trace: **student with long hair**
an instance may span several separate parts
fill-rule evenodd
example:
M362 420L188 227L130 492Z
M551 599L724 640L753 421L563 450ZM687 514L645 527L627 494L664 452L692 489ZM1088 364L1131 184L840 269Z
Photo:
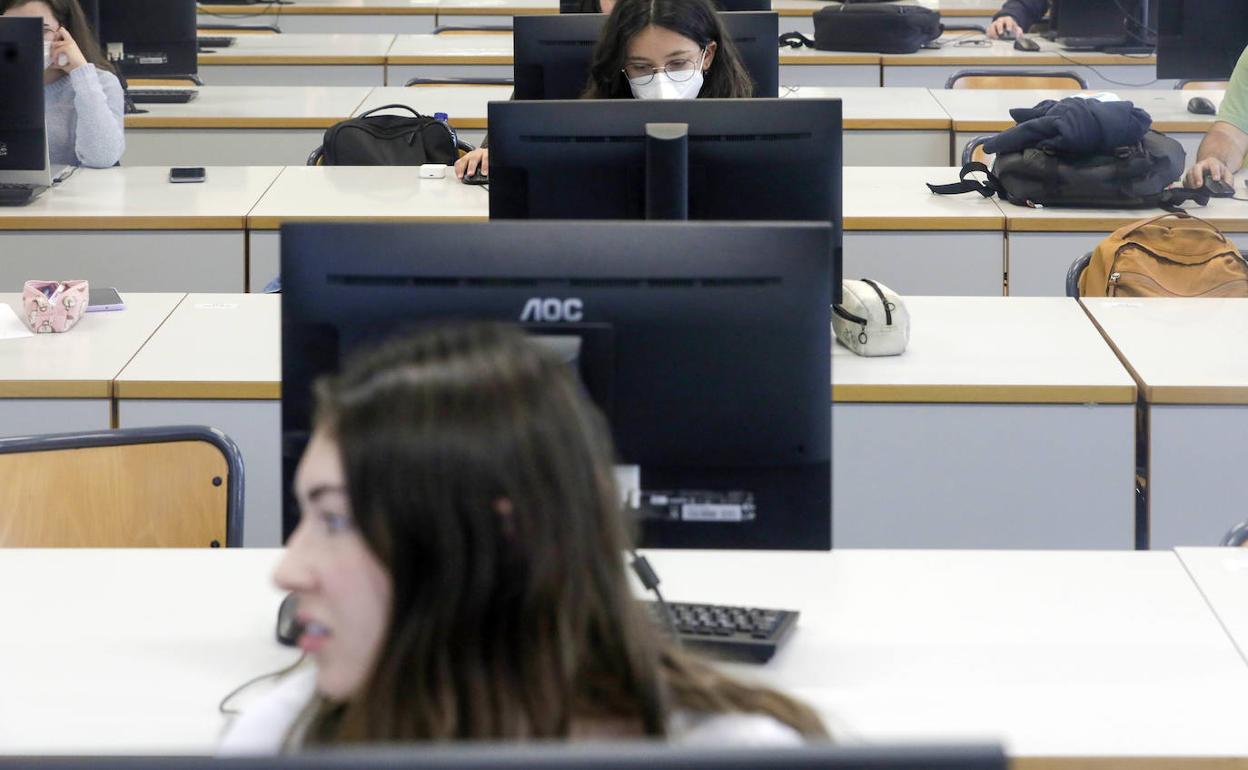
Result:
M50 162L54 165L109 167L119 163L124 151L124 100L122 88L114 70L105 58L77 0L0 0L0 13L7 17L35 17L43 22L44 56L45 110Z
M746 98L752 96L754 85L731 38L727 34L710 0L619 0L612 8L594 52L587 84L580 98L603 99ZM479 171L489 175L488 149L483 147L461 157L454 166L459 177Z
M673 742L784 746L827 735L813 711L780 693L740 684L679 649L661 633L631 592L622 557L630 542L613 475L613 453L606 425L565 363L508 327L470 324L398 339L354 361L340 374L317 383L314 434L298 468L294 488L303 514L274 577L279 587L295 593L305 631L299 642L315 663L289 676L234 722L221 745L221 753L270 753L314 745L430 741L663 738Z

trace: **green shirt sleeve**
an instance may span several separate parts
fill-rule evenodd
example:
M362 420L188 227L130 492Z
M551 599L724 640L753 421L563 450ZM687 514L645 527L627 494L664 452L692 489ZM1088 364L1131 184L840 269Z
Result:
M1239 58L1231 77L1224 97L1217 114L1217 120L1231 124L1248 135L1248 47Z

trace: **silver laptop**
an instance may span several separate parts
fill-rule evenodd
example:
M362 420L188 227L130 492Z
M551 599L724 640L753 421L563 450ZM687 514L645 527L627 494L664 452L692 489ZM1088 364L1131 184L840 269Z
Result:
M0 205L24 205L52 185L56 177L49 161L43 94L42 22L36 18L0 17L0 104L5 106L0 112Z

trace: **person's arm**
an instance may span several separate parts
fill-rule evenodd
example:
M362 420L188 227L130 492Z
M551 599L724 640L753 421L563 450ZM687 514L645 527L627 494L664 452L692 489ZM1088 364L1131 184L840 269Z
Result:
M1209 130L1199 146L1195 163L1185 176L1184 181L1188 187L1198 188L1204 185L1204 175L1207 170L1214 179L1233 184L1233 175L1243 164L1248 148L1248 47L1240 57L1230 79L1217 115L1217 120Z
M993 20L988 29L989 37L999 37L1001 33L1007 30L1016 36L1025 33L1029 27L1045 15L1049 6L1049 0L1006 0L999 12L993 16Z
M76 140L75 151L79 161L84 166L95 168L106 168L118 164L124 152L124 98L120 84L111 73L101 73L93 65L87 64L73 70L69 75L74 92L76 127Z

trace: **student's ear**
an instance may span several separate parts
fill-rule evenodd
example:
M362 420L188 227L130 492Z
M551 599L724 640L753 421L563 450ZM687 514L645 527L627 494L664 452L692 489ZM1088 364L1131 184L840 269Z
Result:
M708 71L715 56L717 49L717 41L711 41L706 47L706 52L703 61L703 72Z

